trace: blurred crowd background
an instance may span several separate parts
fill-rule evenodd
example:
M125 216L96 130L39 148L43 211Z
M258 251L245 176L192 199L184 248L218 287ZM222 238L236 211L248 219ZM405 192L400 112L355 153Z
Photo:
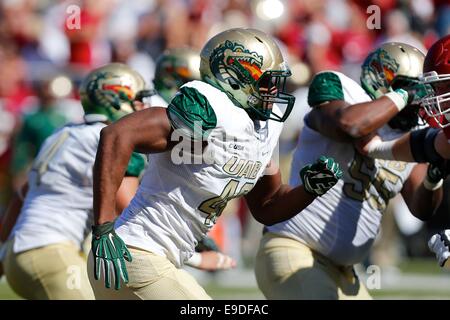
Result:
M374 47L385 41L399 41L411 44L425 52L433 42L450 32L450 6L446 0L192 0L84 0L78 1L24 0L0 0L0 217L12 193L25 181L27 171L43 140L57 128L69 122L81 122L83 113L77 94L77 87L85 74L93 68L112 61L127 63L141 73L151 86L156 58L167 48L189 46L200 50L208 38L221 31L233 27L255 27L272 34L280 44L293 73L289 84L298 101L287 123L280 142L280 160L285 181L288 177L290 156L303 124L302 117L308 110L306 99L308 82L316 72L327 69L340 71L358 81L361 62ZM368 262L383 265L394 265L402 258L429 255L426 245L429 234L444 227L450 228L448 189L447 183L445 200L439 212L432 221L425 224L411 218L401 199L394 199L384 220L381 236ZM244 204L238 200L227 207L227 212L213 231L213 235L223 250L240 260L242 265L250 264L260 236L261 226L250 219ZM370 29L366 21L373 12L367 13L367 7L377 5L380 10L380 28Z

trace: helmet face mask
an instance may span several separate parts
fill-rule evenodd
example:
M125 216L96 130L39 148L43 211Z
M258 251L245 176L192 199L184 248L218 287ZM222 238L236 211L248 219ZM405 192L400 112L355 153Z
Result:
M444 128L445 135L450 141L450 34L442 38L433 44L429 50L424 61L423 74L420 79L429 92L421 101L421 105L425 113L425 120L433 127L439 127Z
M421 78L422 83L428 87L428 95L421 100L421 105L424 109L428 117L434 119L432 123L442 128L450 127L450 74L438 75L436 71L432 71L424 74Z
M249 105L253 106L253 112L260 113L260 120L264 120L269 119L284 122L288 117L292 107L288 110L290 111L282 114L278 114L273 111L273 104L290 106L293 106L295 99L294 97L286 93L286 80L291 74L289 70L286 71L266 71L258 80L255 85L257 89L257 93L250 96L254 98L254 105L249 100Z
M143 78L135 71L123 64L117 63L112 63L96 69L89 73L82 83L80 89L80 96L86 118L91 118L103 121L115 121L129 113L136 111L134 103L135 99L141 99L152 94L150 91L146 90Z
M231 100L238 106L244 108L253 120L268 120L285 121L293 107L295 98L285 92L286 78L292 74L286 65L278 47L272 39L260 30L236 28L220 33L208 41L201 53L201 60L200 71L203 80L226 93ZM273 109L273 103L286 106L285 114L274 114Z

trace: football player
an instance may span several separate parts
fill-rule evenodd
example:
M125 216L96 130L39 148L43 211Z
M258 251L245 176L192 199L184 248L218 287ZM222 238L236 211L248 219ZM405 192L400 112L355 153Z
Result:
M167 107L170 102L182 85L193 80L201 80L199 68L200 66L200 54L193 49L188 47L182 47L180 48L173 48L165 50L157 59L153 82L156 93L150 97L150 102L151 106ZM219 249L212 238L206 237L201 239L192 258L186 264L192 267L210 271L224 269L234 268L237 262L232 258L219 252Z
M5 245L4 271L11 288L20 296L27 299L95 299L87 277L86 262L81 253L82 246L93 220L92 211L92 171L101 129L125 115L144 107L140 100L147 93L144 81L139 74L125 65L113 63L94 70L86 78L80 88L81 103L85 112L83 124L65 126L46 139L29 172L27 184L12 201L5 217L0 236L1 240L10 239ZM120 212L129 202L136 190L139 182L138 177L144 168L144 157L134 152L121 179L120 187L116 195L116 212Z
M375 132L385 140L393 139L416 127L418 123L417 102L421 96L418 91L418 78L422 71L424 55L414 47L400 43L385 43L369 55L362 66L361 85L339 72L329 71L318 73L313 79L309 89L308 102L312 109L304 120L305 124L294 155L290 183L295 186L300 182L295 172L306 163L325 152L336 159L344 172L343 179L321 197L316 198L309 206L287 221L267 226L261 242L255 266L255 272L258 285L268 299L369 299L370 295L355 273L353 265L362 262L367 255L378 233L382 217L389 200L401 192L413 214L421 220L427 219L440 202L441 190L438 184L432 183L427 175L427 165L374 159L363 156L352 146L355 141Z
M450 118L449 114L450 110L450 93L449 89L450 79L450 34L439 40L431 47L426 56L424 63L423 74L420 78L423 85L422 89L426 94L420 102L424 112L423 117L431 126L416 131L410 132L397 139L388 141L384 141L378 136L369 137L364 140L358 141L356 145L360 152L371 157L390 160L398 160L412 162L425 162L436 163L450 158Z
M296 188L281 185L279 171L274 163L269 164L284 121L289 114L294 102L294 98L284 92L284 83L290 72L278 47L271 37L258 30L236 28L219 33L208 41L201 52L200 70L202 81L193 81L182 86L167 108L152 107L123 118L102 131L94 169L94 216L92 250L88 260L89 276L97 298L126 299L211 299L205 291L181 266L191 259L198 240L203 238L219 217L228 200L243 195L256 219L265 223L274 223L290 217L334 185L340 176L339 166L331 159L325 157L302 170L303 186ZM133 150L149 153L149 165L134 198L114 224L115 193L119 187L121 177ZM278 105L285 107L286 112L281 112Z
M404 161L429 162L435 164L434 170L430 170L431 182L430 188L441 186L445 177L450 173L449 160L450 156L450 41L450 34L438 40L429 50L424 61L423 73L421 80L428 94L420 102L426 113L425 118L431 126L426 128L412 132L392 141L383 141L380 137L376 136L358 144L360 151L370 156L386 159L396 159ZM444 230L432 236L428 243L430 250L436 254L439 265L448 267L447 261L450 256L450 230Z
M126 114L144 107L140 100L151 98L152 92L145 90L143 80L139 74L122 64L111 64L91 72L81 86L81 97L85 115L85 124L65 127L49 138L44 149L35 161L29 180L34 186L28 195L28 183L11 202L0 235L0 240L6 240L13 228L10 242L14 241L12 253L4 263L10 265L8 269L8 280L17 294L29 299L94 299L86 273L86 262L78 252L81 248L83 240L90 230L86 228L92 224L92 190L92 169L101 128ZM117 195L117 215L126 207L137 189L139 175L143 171L145 163L141 155L133 153ZM232 268L236 262L231 258L213 250L215 248L204 241L192 266L199 269L211 271ZM36 183L35 172L40 169L41 183ZM37 259L33 267L24 267L30 259ZM75 286L68 284L71 279L80 285ZM48 258L56 257L49 267ZM49 183L60 177L57 185ZM70 183L73 187L65 188ZM25 207L22 211L25 196ZM8 248L4 244L3 251ZM20 217L16 224L19 213Z

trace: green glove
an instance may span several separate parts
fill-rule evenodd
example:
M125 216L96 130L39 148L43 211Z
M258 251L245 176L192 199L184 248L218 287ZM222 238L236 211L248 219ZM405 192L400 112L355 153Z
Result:
M401 89L405 90L408 94L408 99L407 103L408 105L415 104L419 104L422 99L428 95L429 91L429 89L427 89L425 85L421 84L416 84Z
M94 257L94 276L96 280L100 279L101 270L103 269L106 289L111 287L111 276L114 277L115 288L116 290L120 289L120 277L126 283L128 283L128 275L125 263L125 259L130 262L132 261L132 257L125 244L121 238L115 233L114 226L114 222L107 222L100 225L92 226L92 231L93 235L92 240L92 250Z
M196 252L213 251L219 252L220 251L215 241L211 238L206 236L199 241L195 249Z
M336 184L343 174L340 168L338 163L332 158L328 158L322 155L315 163L307 165L301 169L300 174L303 184L304 188L307 192L316 196L320 196L324 194L331 188Z

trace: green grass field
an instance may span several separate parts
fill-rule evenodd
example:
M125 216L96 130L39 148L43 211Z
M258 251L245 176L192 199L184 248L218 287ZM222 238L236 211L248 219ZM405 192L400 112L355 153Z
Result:
M381 271L382 284L380 289L370 290L372 296L376 299L450 299L450 273L438 268L434 260L413 260L401 263L395 274L391 274ZM264 297L252 279L253 275L252 270L244 270L239 273L240 279L236 279L235 275L228 275L224 272L218 277L210 277L202 278L200 282L214 299L227 299L234 300L253 299L257 300L264 299ZM21 299L10 288L4 278L0 282L0 300L17 299ZM364 275L360 277L363 279Z

